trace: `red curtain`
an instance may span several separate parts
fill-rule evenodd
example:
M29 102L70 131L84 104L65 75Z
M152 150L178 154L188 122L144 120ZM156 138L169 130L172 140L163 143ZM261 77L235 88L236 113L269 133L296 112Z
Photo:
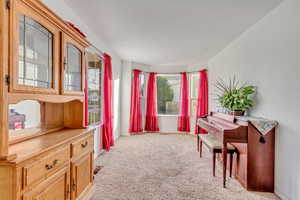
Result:
M189 87L187 74L186 72L182 72L181 74L180 97L179 114L178 121L178 125L177 130L179 131L186 132L190 132L190 126L189 107Z
M147 90L147 97L146 114L145 127L145 131L159 131L158 121L157 108L157 98L156 79L156 73L152 72L148 74L150 75L149 76Z
M104 90L103 88L104 103L103 124L102 129L103 147L106 151L110 151L110 147L114 145L113 130L113 96L112 91L113 93L112 82L112 70L111 57L107 54L105 52L104 57Z
M208 84L207 71L206 69L200 71L200 75L198 91L198 97L197 112L196 117L203 117L207 115L208 113ZM206 134L207 132L206 130L199 128L196 124L195 133L196 134Z
M129 132L132 133L136 133L141 132L143 131L142 126L142 114L141 110L140 93L140 75L141 71L139 70L133 70L133 77L131 87L131 100L130 115L130 119Z

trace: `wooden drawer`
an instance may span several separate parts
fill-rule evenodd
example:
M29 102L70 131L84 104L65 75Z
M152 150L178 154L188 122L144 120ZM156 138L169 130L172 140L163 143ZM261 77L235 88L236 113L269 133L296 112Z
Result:
M94 141L93 134L92 136L88 136L80 139L81 140L76 141L71 144L72 156L72 157L76 157L79 156L88 151L91 151L93 148L93 139Z
M23 171L23 186L25 187L41 179L46 179L49 174L50 173L56 171L59 167L63 165L70 160L70 150L69 145L68 147L62 148L53 152L41 159L30 163L30 164L24 166Z
M70 198L70 169L69 165L67 165L62 168L61 168L53 175L52 175L44 181L32 189L34 190L30 190L23 195L23 200L69 200Z

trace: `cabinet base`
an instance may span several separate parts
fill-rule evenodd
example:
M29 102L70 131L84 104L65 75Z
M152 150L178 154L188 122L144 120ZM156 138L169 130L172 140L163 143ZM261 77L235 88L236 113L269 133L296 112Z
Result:
M77 200L90 200L94 194L96 189L96 185L94 184L92 184L92 185L88 187L86 191L81 194L80 197L77 198Z

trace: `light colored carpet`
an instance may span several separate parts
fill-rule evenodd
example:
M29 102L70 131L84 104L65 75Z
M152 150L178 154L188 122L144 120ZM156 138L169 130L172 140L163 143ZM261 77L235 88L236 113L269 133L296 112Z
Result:
M111 151L99 157L96 162L97 165L102 165L105 167L95 176L96 188L96 192L92 200L271 200L278 199L273 194L267 193L259 193L249 192L242 188L236 180L228 178L227 187L225 190L222 186L222 169L220 164L217 165L216 177L212 177L211 170L211 155L205 150L201 160L196 150L196 138L188 135L174 135L146 134L136 136L122 137L117 141L116 145Z

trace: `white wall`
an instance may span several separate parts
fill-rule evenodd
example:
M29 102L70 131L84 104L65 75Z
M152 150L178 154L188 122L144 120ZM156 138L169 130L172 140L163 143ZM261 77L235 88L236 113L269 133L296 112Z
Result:
M129 126L130 110L130 106L131 84L131 77L132 63L128 61L123 61L122 64L122 75L121 94L121 135L125 136L130 134L128 132Z
M285 0L279 6L227 47L215 57L209 61L209 68L210 92L212 92L213 85L218 77L228 77L236 74L240 80L247 81L252 84L257 86L258 93L256 99L256 107L251 111L252 115L278 120L280 125L276 131L276 147L275 192L285 200L300 200L300 138L299 119L300 108L299 104L300 100L300 14L300 0ZM216 104L212 101L213 96L211 94L210 99L210 106L211 110L216 110Z
M64 1L60 0L43 0L44 3L52 10L62 18L67 21L69 21L76 25L83 32L87 35L87 39L95 46L102 51L108 53L112 57L113 75L113 80L114 78L113 84L114 90L113 94L114 98L114 136L116 140L120 135L120 115L121 117L120 110L121 112L120 105L120 86L122 69L121 68L121 60L119 56L109 48L109 47L105 42L100 35L96 34L92 31L91 27L87 26L87 23L80 18L80 13L76 13L69 4ZM95 142L95 155L99 151L98 142ZM95 137L95 140L99 141L99 130L97 129Z

